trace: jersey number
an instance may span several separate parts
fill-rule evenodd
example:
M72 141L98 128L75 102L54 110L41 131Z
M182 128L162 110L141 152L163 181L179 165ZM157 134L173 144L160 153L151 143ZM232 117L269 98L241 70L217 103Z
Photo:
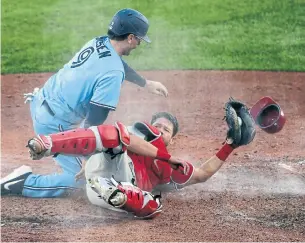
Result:
M72 62L71 68L79 67L80 66L86 62L94 51L94 48L93 47L89 47L85 49L79 54L79 55L77 59L77 61Z
M72 62L71 68L75 68L80 66L84 64L90 57L94 51L94 49L91 45L90 47L88 47L82 51L80 53L77 59L77 61ZM97 39L96 46L96 50L98 54L99 58L103 58L109 56L111 56L111 52L108 49L104 44L103 39Z

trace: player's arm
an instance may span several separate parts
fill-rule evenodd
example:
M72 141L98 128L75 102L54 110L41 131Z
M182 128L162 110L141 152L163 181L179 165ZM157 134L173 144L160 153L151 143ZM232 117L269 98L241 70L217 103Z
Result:
M127 150L141 156L145 156L152 157L154 158L157 157L158 149L150 143L139 137L135 135L130 134L130 143L128 147L127 146Z
M165 151L159 149L143 139L135 135L129 133L126 127L121 122L116 122L115 125L106 125L92 126L87 129L81 128L63 132L46 135L39 135L29 140L28 145L29 146L32 159L36 160L56 154L77 155L89 155L100 152L107 152L114 155L119 154L128 150L141 156L146 156L169 162L174 169L184 165L183 163L173 157Z
M132 152L138 155L143 156L151 157L156 159L168 162L171 166L172 168L176 169L180 166L182 170L182 172L186 173L186 171L188 168L184 168L185 164L183 160L177 159L167 152L160 149L156 147L150 143L137 136L130 134L130 143L128 147L127 146L127 150ZM184 172L183 171L183 169L185 169L185 172Z
M39 135L29 140L28 145L32 159L34 160L38 160L45 157L57 154L76 155L91 155L95 153L104 152L110 153L114 156L128 150L141 156L145 156L155 158L163 161L167 161L175 170L181 167L182 173L186 173L189 167L184 167L184 162L173 157L168 153L152 145L152 144L137 136L129 133L126 127L121 122L116 122L115 125L106 125L92 126L87 129L82 128L46 135Z
M123 60L122 61L124 67L125 75L125 80L126 80L135 84L141 87L144 87L146 84L146 79L141 76L133 69Z
M91 126L96 126L104 123L107 118L109 113L112 110L109 108L105 107L90 103L89 106L88 110L89 110L86 118L84 122L84 128L88 128Z
M149 91L150 92L155 94L160 95L167 97L168 96L168 92L166 87L161 83L157 81L147 80L141 76L133 69L123 60L122 60L125 72L125 79L128 81L138 85L138 86L143 87Z
M241 146L249 144L254 138L256 133L253 119L249 112L247 107L243 104L234 100L230 100L226 105L226 121L228 125L229 129L227 135L227 141L217 153L208 160L201 164L199 168L194 168L192 174L188 173L188 177L184 177L180 175L174 171L172 174L172 178L174 182L177 181L184 182L176 184L186 186L198 183L204 182L216 173L222 166L230 154L237 148Z
M226 156L221 158L221 159L216 155L213 156L209 159L201 164L199 168L195 168L192 176L185 186L192 185L192 184L201 183L206 181L211 177L221 168L225 161L227 156L230 154L228 153L227 152Z

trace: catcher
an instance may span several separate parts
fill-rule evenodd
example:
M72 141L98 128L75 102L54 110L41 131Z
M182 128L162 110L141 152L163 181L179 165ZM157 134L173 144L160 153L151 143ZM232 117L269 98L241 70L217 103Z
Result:
M32 158L37 159L47 156L60 154L73 155L91 155L84 167L85 171L87 195L91 203L110 209L132 213L139 218L153 218L163 210L159 195L152 195L154 189L162 190L179 189L194 184L204 182L219 170L231 152L241 146L249 144L254 138L256 133L253 119L246 106L241 102L230 99L225 105L228 128L226 141L223 146L216 154L196 168L188 161L183 161L168 153L167 148L178 131L178 123L176 118L170 114L165 112L158 113L153 116L150 124L143 122L137 122L128 128L118 121L114 126L108 125L93 126L88 129L79 129L45 136L41 135L29 140L28 144ZM26 187L27 179L22 186ZM6 183L11 182L7 179Z

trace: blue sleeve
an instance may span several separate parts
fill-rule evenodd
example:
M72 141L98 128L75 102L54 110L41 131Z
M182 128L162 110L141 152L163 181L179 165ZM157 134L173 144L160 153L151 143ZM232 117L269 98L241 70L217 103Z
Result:
M122 62L124 67L125 75L125 79L128 81L138 85L138 86L143 87L146 85L146 79L145 79L136 72L135 70L128 66L128 65L122 58Z
M94 105L103 107L107 108L111 110L115 110L119 101L121 86L124 79L124 73L120 71L111 71L106 74L98 81L93 93L90 103Z
M87 128L91 126L95 126L103 124L107 118L110 110L107 108L90 104L89 107L89 111L84 123L84 128Z

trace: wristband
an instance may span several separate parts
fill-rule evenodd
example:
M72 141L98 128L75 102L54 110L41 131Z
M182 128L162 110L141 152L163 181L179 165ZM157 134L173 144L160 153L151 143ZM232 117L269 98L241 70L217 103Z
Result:
M171 155L166 152L162 150L158 149L157 152L156 159L162 160L165 161L169 161L169 160L171 156Z
M225 161L230 154L234 149L232 146L226 143L216 154L216 155L220 160Z

